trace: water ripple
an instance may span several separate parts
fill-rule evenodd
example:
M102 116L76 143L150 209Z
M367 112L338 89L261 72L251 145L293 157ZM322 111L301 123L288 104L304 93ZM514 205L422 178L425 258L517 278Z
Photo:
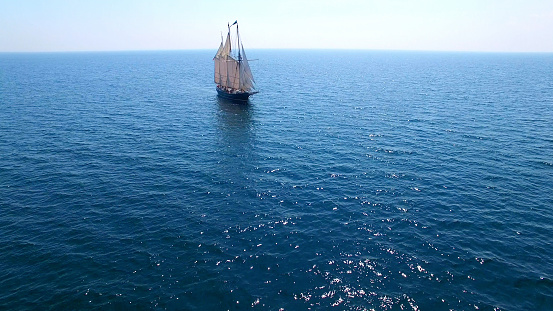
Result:
M551 233L553 228L551 168L552 164L551 55L544 55L327 51L252 51L260 61L251 63L261 90L247 105L237 105L216 98L212 85L211 51L176 52L0 54L0 211L0 309L36 309L46 305L53 309L185 309L189 310L258 309L445 310L520 310L546 309L553 304Z

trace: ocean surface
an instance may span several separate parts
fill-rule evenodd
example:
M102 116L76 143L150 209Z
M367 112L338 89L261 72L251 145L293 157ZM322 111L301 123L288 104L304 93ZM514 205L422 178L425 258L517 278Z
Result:
M251 50L248 54L259 91L243 106L218 99L213 81L213 51L0 54L0 309L47 309L288 310L553 310L553 54L434 53L428 52Z

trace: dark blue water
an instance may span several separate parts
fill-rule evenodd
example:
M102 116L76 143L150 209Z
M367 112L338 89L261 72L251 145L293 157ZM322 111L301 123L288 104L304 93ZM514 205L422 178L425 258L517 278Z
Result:
M205 310L247 309L290 310L320 309L433 310L552 310L553 304L553 54L499 54L320 51L253 51L249 53L260 92L245 106L218 100L212 78L212 51L174 52L0 54L0 309L172 309Z

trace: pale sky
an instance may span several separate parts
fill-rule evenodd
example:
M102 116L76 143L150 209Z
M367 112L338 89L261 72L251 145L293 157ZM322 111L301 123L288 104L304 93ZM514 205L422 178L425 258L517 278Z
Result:
M37 51L92 51L218 49L221 31L226 31L227 22L239 21L241 35L246 49L267 48L406 50L507 52L553 52L553 0L317 0L226 0L155 0L0 0L0 52Z

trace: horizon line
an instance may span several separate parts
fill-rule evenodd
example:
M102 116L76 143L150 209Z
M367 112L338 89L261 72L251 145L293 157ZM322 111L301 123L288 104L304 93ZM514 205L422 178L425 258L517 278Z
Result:
M472 53L495 54L553 54L553 51L511 51L477 50L448 50L402 49L380 49L358 48L248 48L248 50L257 50L304 51L354 51L377 52L417 52L440 53ZM20 51L0 51L0 54L34 54L61 53L107 53L130 52L173 52L196 51L216 51L216 48L190 48L188 49L125 49L103 50L68 50Z

